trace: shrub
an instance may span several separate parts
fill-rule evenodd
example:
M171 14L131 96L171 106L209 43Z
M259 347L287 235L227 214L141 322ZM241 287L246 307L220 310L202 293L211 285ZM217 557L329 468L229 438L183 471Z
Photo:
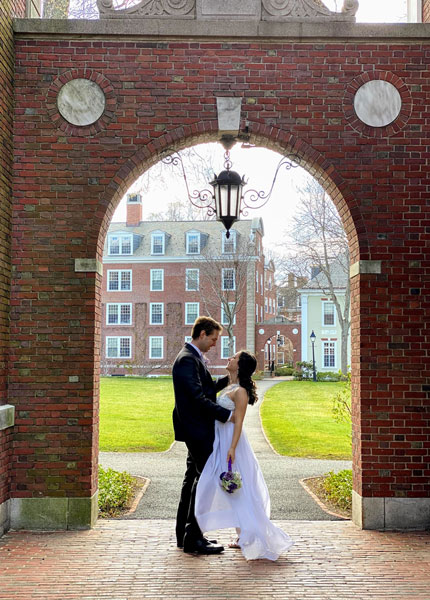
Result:
M341 509L347 510L351 509L352 503L352 471L348 469L345 469L336 474L332 470L327 474L323 482L323 486L328 499Z
M262 380L264 377L264 371L255 371L255 372L252 377L253 380L256 381Z
M133 495L133 478L129 473L116 471L110 468L106 470L99 466L99 495L98 499L99 511L99 516L104 517L108 517L117 516L122 508L123 510Z
M332 410L333 418L338 422L344 422L351 423L351 376L349 372L347 378L344 383L341 390L333 397L333 401Z
M277 367L275 370L275 376L289 376L293 375L294 369L294 368L286 366L280 366L282 367Z
M344 377L341 372L318 372L317 375L317 381L340 381L345 378Z
M309 361L298 361L296 364L296 368L293 372L294 379L299 380L308 380L312 379L313 373L313 363Z

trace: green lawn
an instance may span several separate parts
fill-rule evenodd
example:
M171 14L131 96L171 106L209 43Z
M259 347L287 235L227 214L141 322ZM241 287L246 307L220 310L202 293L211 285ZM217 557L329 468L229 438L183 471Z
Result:
M276 450L281 454L290 456L303 457L345 459L351 459L351 443L348 434L349 426L343 423L336 423L331 414L331 398L344 384L326 382L322 383L289 381L277 384L267 392L261 410L263 425L267 436ZM125 378L107 377L101 379L100 408L100 451L147 452L166 451L173 441L172 411L174 404L173 386L171 378Z
M282 455L323 459L351 459L351 451L350 426L345 423L337 423L333 418L331 412L332 404L331 397L342 389L343 383L331 382L288 381L279 383L266 392L261 410L261 414L263 425L266 435L277 452Z
M135 377L127 378L107 377L101 379L100 402L100 451L146 452L163 451L167 450L173 441L172 411L174 404L173 386L171 378L141 378Z

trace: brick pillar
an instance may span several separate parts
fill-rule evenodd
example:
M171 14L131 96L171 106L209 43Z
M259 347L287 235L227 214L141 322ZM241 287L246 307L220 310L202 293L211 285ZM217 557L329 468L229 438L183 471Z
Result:
M10 252L11 222L11 204L13 148L12 134L13 128L13 86L14 64L14 45L12 25L12 17L25 15L25 4L22 0L18 3L14 0L2 0L0 7L0 87L2 91L0 98L0 294L1 298L0 307L0 535L8 528L9 520L10 469L11 455L11 435L14 418L14 408L7 404L7 350L9 342L9 316L10 294L11 261Z

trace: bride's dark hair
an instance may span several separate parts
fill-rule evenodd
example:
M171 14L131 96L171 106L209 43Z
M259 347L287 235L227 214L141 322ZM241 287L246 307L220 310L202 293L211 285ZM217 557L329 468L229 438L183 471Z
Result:
M243 349L240 353L238 361L238 379L240 386L246 389L248 396L248 404L253 405L258 399L255 384L251 377L255 370L257 365L257 361L254 355Z

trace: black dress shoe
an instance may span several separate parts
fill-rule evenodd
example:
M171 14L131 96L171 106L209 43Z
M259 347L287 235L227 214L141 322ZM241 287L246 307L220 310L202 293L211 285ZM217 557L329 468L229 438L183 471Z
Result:
M219 554L224 551L224 547L222 545L209 543L203 540L196 540L191 543L187 541L184 541L184 552L187 553L207 555Z
M215 544L215 545L217 544L217 540L215 539L210 540L210 539L203 537L203 542L207 544Z
M217 544L217 540L215 539L210 540L204 537L203 538L203 542L206 544ZM177 545L177 547L181 549L183 549L184 546L183 541L181 544L178 540Z

